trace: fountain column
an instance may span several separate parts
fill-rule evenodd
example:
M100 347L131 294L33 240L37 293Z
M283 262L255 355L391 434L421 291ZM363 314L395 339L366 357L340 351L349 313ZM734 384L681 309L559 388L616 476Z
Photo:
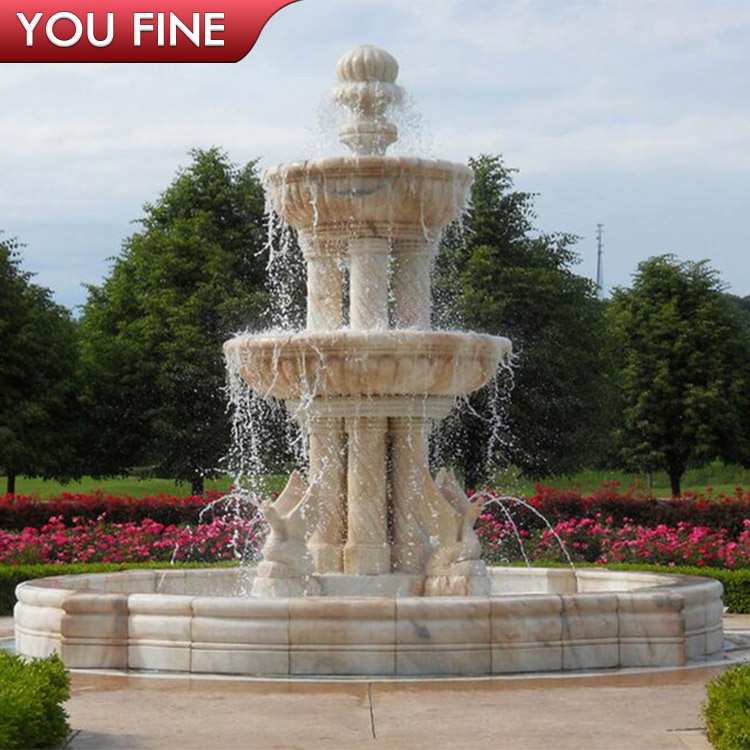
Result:
M427 441L430 420L421 416L392 418L388 421L392 443L393 481L393 533L392 560L394 572L419 574L424 571L424 564L430 548L428 535L422 517L423 494L428 462Z
M437 250L436 242L426 241L416 242L398 242L395 248L395 266L394 287L396 327L401 328L412 328L420 330L431 330L431 271L433 258Z
M350 327L355 330L388 329L388 261L390 245L387 239L375 238L357 238L349 240L348 245L350 260Z
M302 243L303 253L307 263L307 330L313 331L341 329L342 325L342 273L337 252L335 247L317 240L306 239Z
M348 539L344 553L344 570L350 574L378 574L390 572L390 550L388 545L386 459L387 417L353 416L346 418L346 427L349 438L347 486L348 520ZM390 243L384 238L352 238L348 244L350 263L350 325L353 330L386 330L388 326L388 262Z
M340 573L343 569L343 548L346 536L346 480L344 423L341 418L325 417L313 417L309 422L309 491L314 494L318 517L316 529L309 540L308 545L317 574Z
M386 450L386 437L388 422L386 417L350 417L345 420L349 439L347 486L348 538L344 551L344 569L346 573L372 575L390 572L390 550L387 537Z

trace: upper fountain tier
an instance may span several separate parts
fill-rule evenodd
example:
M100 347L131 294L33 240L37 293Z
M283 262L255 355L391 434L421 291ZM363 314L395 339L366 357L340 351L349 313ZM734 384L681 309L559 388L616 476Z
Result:
M395 83L398 73L398 63L388 52L371 46L361 46L342 57L337 66L339 84L334 90L334 98L352 111L353 118L340 130L339 139L353 151L353 156L324 158L274 167L266 173L266 186L271 208L300 233L304 242L317 241L316 245L332 252L343 251L347 239L380 238L395 242L436 242L442 228L460 213L467 201L473 178L471 170L463 165L440 160L385 156L386 149L398 138L397 128L387 117L389 110L403 99L402 88Z

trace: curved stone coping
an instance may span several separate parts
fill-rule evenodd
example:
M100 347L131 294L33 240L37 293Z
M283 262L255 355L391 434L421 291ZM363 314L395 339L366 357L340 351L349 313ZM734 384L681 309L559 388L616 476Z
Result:
M375 331L337 331L241 335L224 343L224 352L238 365L241 376L259 393L284 399L298 399L308 395L333 397L362 396L407 396L417 401L426 396L460 396L474 391L492 378L502 360L510 354L511 344L507 338L466 332L405 330Z
M441 160L393 156L336 156L277 166L267 170L264 181L267 195L272 206L287 222L320 245L322 241L340 242L357 237L378 237L390 240L435 241L440 230L458 215L466 203L474 177L471 169L464 165Z
M123 669L267 676L319 675L442 676L506 674L628 667L672 667L716 657L723 649L721 585L712 579L600 570L491 568L492 596L467 598L398 596L409 591L409 576L385 576L379 586L393 586L394 596L342 596L356 582L348 576L326 576L327 597L255 599L242 596L255 574L252 569L137 571L85 576L65 576L22 583L17 589L16 642L20 654L43 657L56 650L71 669Z

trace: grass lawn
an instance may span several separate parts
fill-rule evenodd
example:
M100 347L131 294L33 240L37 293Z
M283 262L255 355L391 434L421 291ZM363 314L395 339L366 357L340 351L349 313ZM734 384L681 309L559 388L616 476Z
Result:
M725 466L718 461L704 468L689 470L683 477L682 486L683 492L689 491L695 494L704 492L708 488L713 488L714 495L724 493L733 496L738 485L750 490L750 470L737 466ZM645 474L626 473L586 469L572 476L558 477L541 480L542 485L566 489L577 489L583 491L589 491L601 488L605 482L614 481L619 482L619 489L623 491L629 488L647 488L648 482ZM507 494L518 495L526 495L534 492L534 482L516 476L511 472L502 472L496 476L494 486ZM654 472L652 493L661 497L669 497L671 493L669 480L665 472Z
M99 490L110 494L140 496L163 494L182 496L189 494L190 488L188 484L157 478L121 477L99 480L88 477L66 484L34 478L18 477L16 484L17 494L34 495L44 498L64 492L87 494ZM737 486L750 488L750 470L737 466L725 466L718 462L704 468L688 471L683 479L683 491L703 492L710 486L716 494L723 492L732 496ZM643 475L591 470L587 469L571 476L540 480L542 485L588 491L601 488L606 481L617 481L622 491L632 487L647 488L647 477ZM534 493L534 482L517 476L511 471L497 473L494 485L499 491L513 495L527 495ZM670 493L668 478L664 472L656 472L654 476L653 492L658 496L668 497ZM282 491L287 477L281 475L268 475L267 480L268 491ZM207 480L205 489L228 490L230 483L229 477L215 480ZM0 476L0 495L5 491L5 479Z
M182 496L190 494L190 485L186 483L179 483L169 479L130 477L131 476L102 479L84 477L79 481L75 481L64 484L56 481L37 478L18 477L16 481L16 494L36 495L42 498L58 495L63 492L89 494L99 490L108 494L135 496L139 497L163 494ZM230 483L229 477L215 480L206 480L206 489L225 491L229 489ZM286 477L279 475L272 475L267 478L268 491L279 491L283 488ZM5 477L0 477L0 495L5 492L6 482Z

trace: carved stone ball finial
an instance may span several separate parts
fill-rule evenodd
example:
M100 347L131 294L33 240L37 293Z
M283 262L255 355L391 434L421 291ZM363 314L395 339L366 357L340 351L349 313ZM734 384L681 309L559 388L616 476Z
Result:
M389 83L394 83L398 75L399 67L395 58L386 51L372 45L362 45L344 55L337 63L337 69L338 77L341 82L362 82L377 81Z
M402 102L403 90L395 83L399 70L398 62L386 51L370 45L365 45L356 48L342 57L337 64L339 84L334 91L334 98L352 111L354 118L342 128L339 134L339 139L357 154L382 155L398 136L397 127L385 117L387 108Z

